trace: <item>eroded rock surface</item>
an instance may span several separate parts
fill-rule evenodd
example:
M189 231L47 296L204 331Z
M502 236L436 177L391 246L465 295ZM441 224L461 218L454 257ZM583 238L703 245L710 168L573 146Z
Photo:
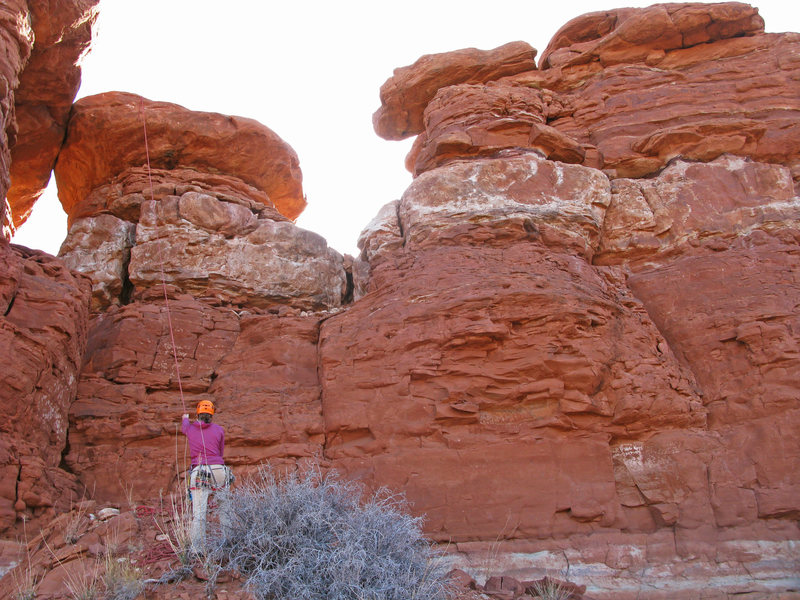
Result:
M407 160L407 167L415 176L451 161L535 149L552 159L604 169L611 177L639 177L656 173L675 157L709 161L727 153L765 162L787 164L796 180L800 158L800 84L798 54L799 34L764 34L763 21L753 6L737 3L704 4L661 4L642 9L625 9L587 14L572 21L557 33L543 57L540 68L468 86L459 81L441 86L425 106L408 104L403 122L418 120L424 125Z
M161 284L163 278L198 297L232 304L262 308L283 303L307 309L340 307L347 285L342 256L328 246L321 236L299 228L290 222L259 218L248 208L197 192L188 192L179 197L169 197L159 202L144 202L128 272L135 296Z
M16 140L17 125L14 113L14 90L19 86L19 78L29 57L33 44L33 34L29 21L29 10L26 0L10 0L0 5L0 49L3 59L0 63L0 197L2 201L0 208L0 237L9 239L13 230L11 207L6 199L10 184L10 168L11 157L10 148Z
M76 104L68 137L57 168L60 196L70 216L70 231L60 253L72 267L91 275L95 310L152 295L166 282L213 304L223 304L266 309L277 304L313 310L339 307L349 290L342 256L328 247L324 239L291 223L288 216L295 216L304 205L301 186L302 178L294 151L267 128L251 120L208 113L195 113L174 105L150 102L129 94L111 93L83 99ZM145 157L143 118L147 119L151 166L134 166ZM122 136L117 142L109 138L107 131L109 125ZM234 153L225 150L233 145L242 150Z
M210 398L218 408L217 420L226 426L226 460L242 475L264 461L280 462L318 455L323 440L316 357L317 319L297 316L249 315L224 307L213 307L184 294L171 300L169 310L157 298L109 310L92 318L87 354L71 415L70 450L65 463L102 498L122 500L130 488L137 497L154 497L162 491L178 489L188 465L184 439L178 428L181 412L192 412L198 401ZM182 400L172 350L171 322L181 378Z
M279 167L253 182L234 163L237 158L221 149L231 138L221 137L213 148L200 143L174 166L156 161L157 169L128 164L134 144L104 153L102 169L81 169L81 161L93 146L82 140L60 158L58 172L89 179L73 182L72 191L97 185L72 205L70 233L60 251L64 261L92 278L93 296L88 345L71 414L70 450L64 462L100 497L117 500L132 492L147 497L175 488L185 473L187 459L177 425L182 412L192 413L199 399L213 399L227 428L228 462L246 471L265 461L292 463L321 454L324 438L317 364L317 342L320 318L339 308L351 292L344 259L318 235L298 228L271 202L272 194L287 184ZM155 155L188 126L211 136L225 118L158 105L154 112L165 111L156 127ZM251 150L280 165L295 155L284 142L264 144L267 129L247 121L234 133L252 141ZM119 109L118 96L96 98L88 103L107 115ZM104 130L92 130L92 120L79 114L79 130L100 144ZM137 123L122 109L122 127ZM190 153L216 161L204 166ZM138 106L135 97L126 95L127 106ZM300 183L299 169L290 183ZM142 102L149 114L153 104Z
M68 412L75 395L87 337L89 290L88 279L70 272L60 260L41 252L0 242L0 341L4 365L0 372L0 396L4 402L4 417L0 426L0 471L3 475L0 490L0 533L14 525L18 515L39 516L68 507L78 488L75 476L61 469L61 457L67 444Z
M565 24L553 37L542 55L542 68L567 67L597 63L603 66L624 63L655 61L666 52L732 38L763 33L765 24L756 7L734 1L716 4L688 3L659 4L643 8L624 8L581 15Z
M13 0L0 6L0 48L3 58L0 70L0 196L4 201L0 215L4 238L8 238L28 217L33 205L46 186L62 143L71 106L80 85L79 59L89 49L98 0L72 0L57 2L42 0Z
M796 524L799 456L796 387L798 369L798 231L800 200L794 193L790 168L726 155L708 164L678 160L654 179L609 179L598 170L552 162L534 154L457 162L420 174L398 203L387 205L361 237L362 257L371 264L368 294L346 312L325 321L322 330L323 413L329 434L327 453L339 468L379 484L406 489L428 516L431 534L455 542L461 557L453 566L474 566L503 538L500 561L522 577L548 569L577 568L595 583L589 591L602 597L635 597L643 584L658 586L659 575L641 575L645 564L675 573L692 564L685 589L700 589L716 576L721 590L780 590L797 563L792 549L800 537Z
M29 60L21 75L19 85L14 92L17 135L11 151L11 187L7 196L12 210L14 228L18 227L27 219L34 204L46 188L63 141L72 104L80 86L81 74L80 59L88 51L92 37L92 29L96 20L98 0L73 0L57 2L46 0L28 0L34 42Z

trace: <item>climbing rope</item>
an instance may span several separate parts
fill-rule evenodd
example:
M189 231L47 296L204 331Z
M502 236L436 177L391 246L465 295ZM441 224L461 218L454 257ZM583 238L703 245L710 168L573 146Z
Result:
M180 396L183 409L183 414L187 412L182 386L181 376L175 341L174 333L164 271L164 265L162 248L159 244L159 261L161 279L171 344ZM140 114L143 126L145 150L146 150L147 169L151 201L155 202L151 168L149 148L143 98L140 101Z
M158 257L163 292L169 333L177 380L180 398L184 415L188 412L186 407L176 346L173 326L164 270L163 246L159 244ZM146 122L143 99L140 99L140 116L143 128L149 188L151 202L155 203L154 190L153 182ZM202 425L200 431L203 449L205 453L205 443ZM177 455L176 457L176 469L177 467Z

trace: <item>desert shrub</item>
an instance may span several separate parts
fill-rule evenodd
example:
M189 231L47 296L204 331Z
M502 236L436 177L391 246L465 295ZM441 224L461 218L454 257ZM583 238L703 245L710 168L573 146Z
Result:
M421 520L408 515L403 499L380 492L366 497L361 486L341 480L334 474L324 475L313 469L302 475L294 474L279 479L271 469L263 468L254 479L221 497L219 512L220 527L210 545L211 551L226 568L236 569L247 578L247 586L257 599L316 600L440 600L449 597L447 585L433 567L434 552L421 533Z

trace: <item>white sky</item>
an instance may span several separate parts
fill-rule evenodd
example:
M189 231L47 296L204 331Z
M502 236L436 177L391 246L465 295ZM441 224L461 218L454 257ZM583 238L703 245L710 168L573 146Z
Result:
M529 42L541 54L555 32L567 21L584 13L623 6L647 6L655 2L560 0L552 3L539 0L406 0L396 2L345 0L276 2L268 0L102 0L93 48L84 61L80 97L113 90L132 92L153 100L177 103L190 109L251 117L272 129L294 148L300 159L308 205L296 224L322 235L338 252L357 255L356 237L384 204L399 198L411 180L403 165L412 141L392 142L381 139L372 130L371 115L379 107L379 88L396 67L409 65L422 55L470 47L489 49L517 39ZM66 234L66 217L56 197L54 180L12 242L56 253ZM768 32L800 31L800 3L783 0L756 0Z

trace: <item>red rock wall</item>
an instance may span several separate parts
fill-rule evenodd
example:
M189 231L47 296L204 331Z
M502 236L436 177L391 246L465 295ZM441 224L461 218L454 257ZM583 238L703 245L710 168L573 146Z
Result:
M0 471L3 477L0 492L0 533L15 524L17 514L40 516L53 514L52 509L68 509L79 488L75 476L59 468L68 438L68 412L75 395L86 342L90 287L88 279L69 271L60 260L41 252L0 242L0 344L3 366L0 370L0 396L3 400L4 417L0 425Z
M264 460L279 466L317 459L351 477L404 492L436 541L448 542L448 561L476 573L506 571L527 580L558 570L599 598L661 598L793 593L796 588L800 471L800 321L798 157L796 34L766 35L756 11L745 4L667 5L590 14L567 24L554 38L537 70L527 45L426 57L388 81L375 124L389 138L421 133L408 160L417 177L400 200L386 205L361 236L359 259L338 256L320 237L290 224L283 194L302 199L299 171L285 184L295 154L272 133L251 121L252 154L272 157L273 175L255 179L248 164L203 147L172 161L168 152L185 127L203 134L212 148L228 135L219 117L115 93L77 104L58 169L72 228L60 254L64 264L91 277L91 297L81 278L40 257L26 268L60 283L73 279L76 291L53 293L68 306L92 304L88 319L76 308L74 324L58 322L66 308L23 313L32 332L44 318L58 321L41 332L45 383L60 390L59 416L69 402L69 445L47 426L37 435L52 442L37 468L59 478L56 459L101 500L147 497L178 486L186 461L178 416L201 399L214 399L227 432L227 459L241 477ZM150 188L135 135L153 108L154 188ZM92 115L125 131L125 143L107 144L107 126L92 128ZM34 488L18 511L47 506ZM42 407L35 390L13 398ZM3 344L17 344L34 334L15 333Z
M797 377L798 231L800 208L788 168L725 156L707 165L678 161L654 179L609 181L596 170L551 162L533 155L453 163L420 175L400 200L366 231L361 244L371 265L370 292L347 311L324 322L322 332L323 413L329 435L326 452L341 469L382 485L407 490L434 536L451 543L473 569L499 548L499 564L522 575L570 566L594 582L594 593L635 598L637 585L665 585L641 573L646 565L674 573L692 564L685 586L696 590L717 577L720 589L781 590L783 574L796 567L798 467ZM746 584L751 566L768 582Z
M56 173L70 217L71 228L60 254L67 265L92 277L92 307L87 350L71 415L70 448L64 462L98 498L153 497L180 484L188 465L183 436L177 431L181 413L192 413L199 399L213 399L226 430L227 460L242 474L266 461L290 463L320 455L324 444L317 352L320 316L339 309L350 293L344 261L320 236L296 227L283 213L295 216L305 203L296 155L290 147L262 124L241 119L233 130L228 117L207 113L195 113L174 105L154 103L129 94L110 93L83 99L75 107ZM174 143L188 128L208 141L174 154ZM144 158L143 118L147 123L153 170L135 164ZM230 143L245 149L234 156L222 150ZM108 140L108 130L120 131L120 143Z

